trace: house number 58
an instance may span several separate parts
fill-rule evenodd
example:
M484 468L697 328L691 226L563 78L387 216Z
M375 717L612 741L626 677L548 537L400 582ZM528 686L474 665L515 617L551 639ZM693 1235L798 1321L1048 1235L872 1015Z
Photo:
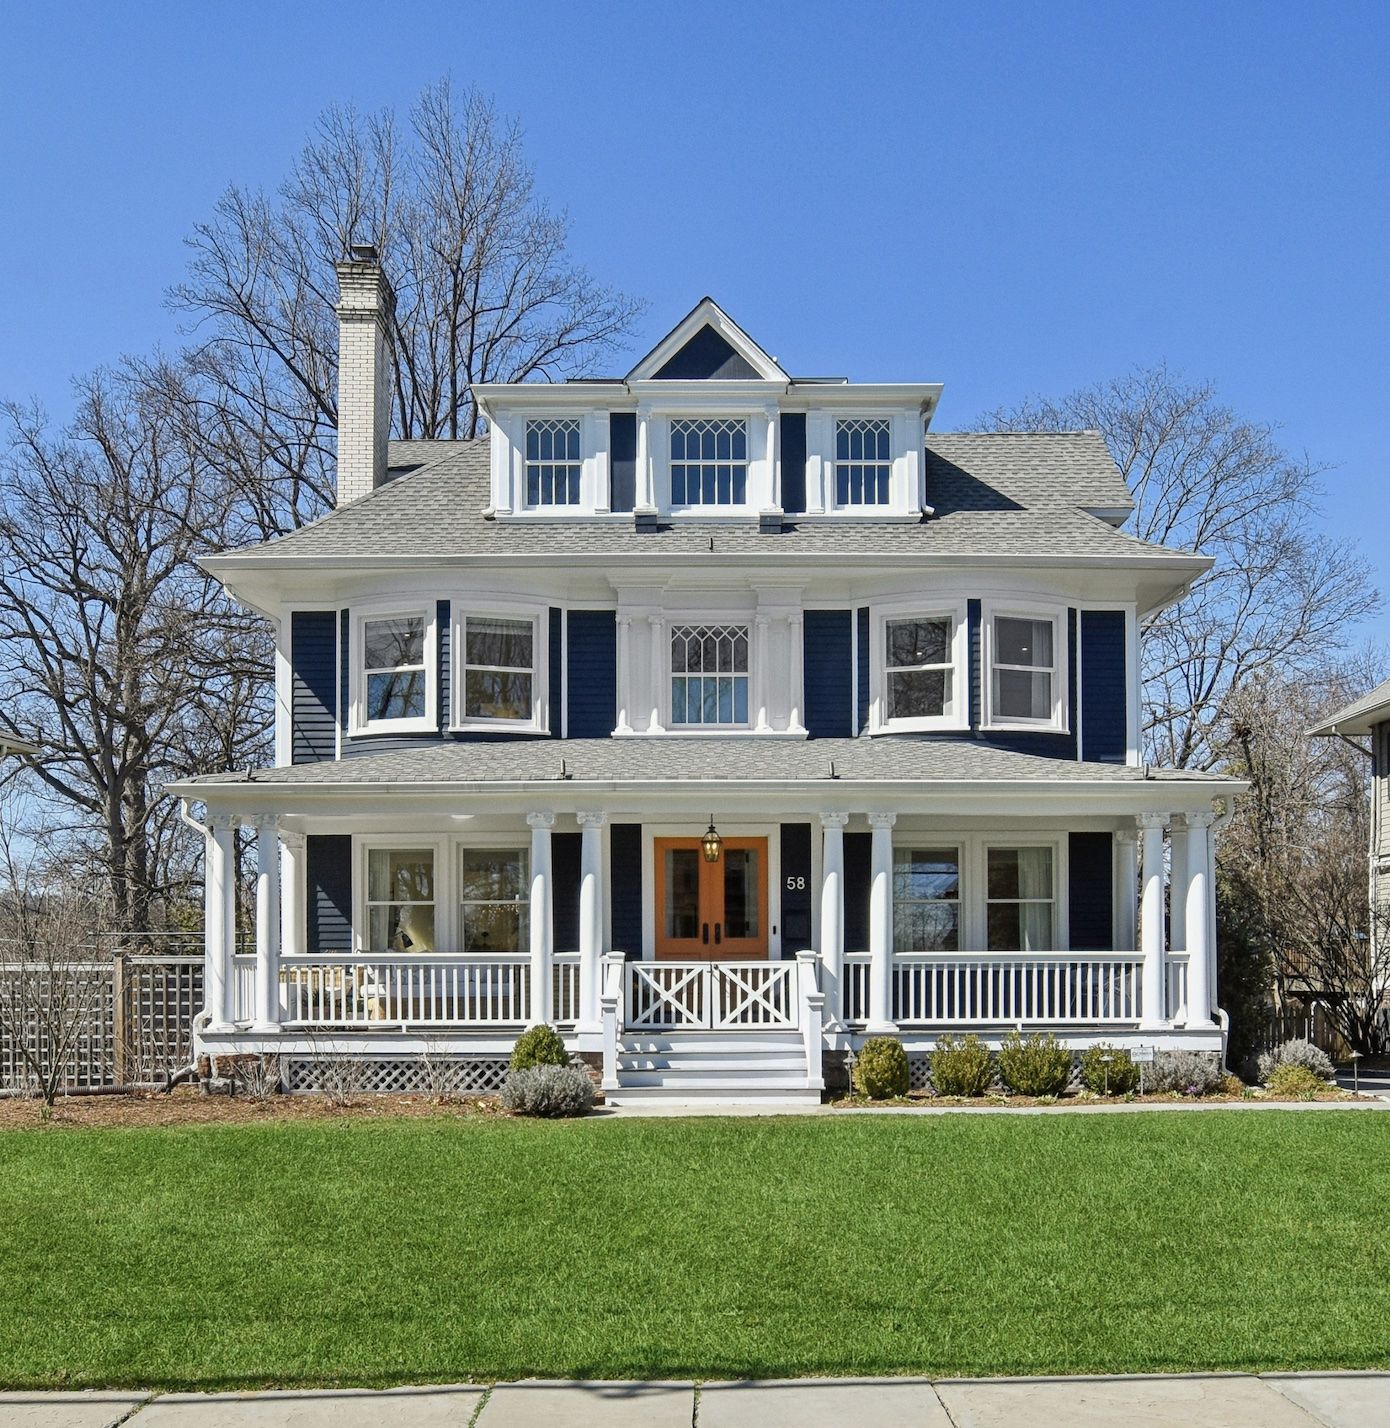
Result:
M787 890L799 891L805 889L806 885L806 880L804 876L788 876L786 879L786 886Z

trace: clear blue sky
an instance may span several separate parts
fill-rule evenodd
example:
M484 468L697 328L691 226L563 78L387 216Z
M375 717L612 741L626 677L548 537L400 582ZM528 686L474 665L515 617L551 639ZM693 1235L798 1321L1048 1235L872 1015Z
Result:
M1329 464L1328 524L1359 539L1390 592L1385 433L1390 367L1390 5L1379 3L923 4L394 3L86 4L8 0L0 76L0 395L37 395L61 412L71 374L175 337L160 297L184 266L182 239L230 181L273 186L327 103L405 107L441 73L482 88L523 121L541 188L571 214L574 253L598 275L650 301L639 352L708 291L795 372L944 381L943 429L1034 392L1053 394L1157 360L1213 380L1242 414L1282 422L1285 443Z

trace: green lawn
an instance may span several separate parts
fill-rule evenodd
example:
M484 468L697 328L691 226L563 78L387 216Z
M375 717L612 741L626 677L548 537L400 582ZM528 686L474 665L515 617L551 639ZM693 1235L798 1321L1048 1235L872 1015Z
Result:
M453 1118L109 1131L54 1129L0 1133L0 1386L226 1387L267 1384L370 1384L524 1376L696 1376L923 1373L967 1374L1382 1365L1390 1355L1390 1119L1374 1113L1199 1114L603 1120L556 1124Z

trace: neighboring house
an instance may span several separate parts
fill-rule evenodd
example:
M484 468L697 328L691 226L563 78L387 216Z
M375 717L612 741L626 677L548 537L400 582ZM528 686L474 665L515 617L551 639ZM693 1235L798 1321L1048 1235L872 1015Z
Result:
M1372 789L1369 852L1368 892L1372 916L1370 923L1373 950L1384 933L1383 922L1390 907L1390 679L1332 715L1308 732L1311 737L1341 737L1350 742L1365 738L1367 745L1357 745L1370 755L1372 762Z
M37 753L37 746L16 736L0 732L0 758L11 756L31 756Z
M1210 564L1122 533L1132 500L1098 433L928 435L941 386L794 378L707 298L623 378L477 387L490 435L478 441L388 442L391 289L370 249L341 264L338 509L293 535L205 561L234 597L263 612L278 630L277 767L187 780L172 791L207 808L207 1053L279 1052L291 1087L311 1086L325 1046L366 1059L369 1085L412 1087L428 1057L467 1056L471 1085L494 1085L519 1030L549 1020L601 1072L610 1096L815 1098L867 1033L897 1032L918 1064L942 1032L1048 1028L1067 1041L1221 1050L1214 971L1213 812L1240 784L1142 764L1138 631ZM256 955L235 953L232 830L258 832ZM1169 934L1165 867L1174 879Z

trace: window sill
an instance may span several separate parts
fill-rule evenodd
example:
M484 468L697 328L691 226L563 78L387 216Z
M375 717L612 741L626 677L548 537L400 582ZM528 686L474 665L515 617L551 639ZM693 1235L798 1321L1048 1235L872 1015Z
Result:
M963 733L969 731L969 724L955 717L947 719L912 719L892 720L882 724L873 725L866 731L871 737L913 733Z
M449 734L464 735L475 733L504 734L520 736L549 736L551 730L531 721L524 723L510 721L472 721L464 723L451 723L448 727Z
M387 735L437 734L439 729L437 719L423 718L418 719L379 721L360 726L350 728L347 732L349 738L369 737Z
M805 740L808 736L806 729L782 730L758 730L751 728L681 728L614 730L611 736L615 738L670 739L755 739L760 741L773 740Z
M1001 721L984 722L979 726L982 733L1041 733L1063 735L1069 735L1071 731L1067 724L1048 721Z

